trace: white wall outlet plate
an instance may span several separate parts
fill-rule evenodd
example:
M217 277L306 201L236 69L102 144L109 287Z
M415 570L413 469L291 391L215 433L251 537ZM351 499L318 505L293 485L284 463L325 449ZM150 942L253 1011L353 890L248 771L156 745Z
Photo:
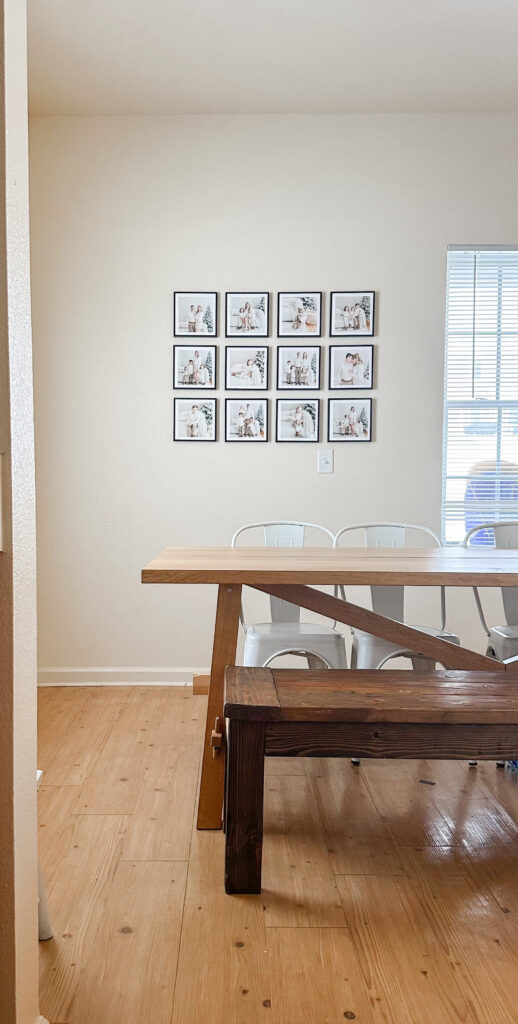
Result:
M317 460L318 473L334 473L334 448L320 448L318 451L318 462Z

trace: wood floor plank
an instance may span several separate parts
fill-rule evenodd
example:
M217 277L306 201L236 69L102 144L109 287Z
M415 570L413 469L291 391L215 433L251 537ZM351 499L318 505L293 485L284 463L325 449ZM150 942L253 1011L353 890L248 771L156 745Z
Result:
M49 901L49 908L54 930L54 938L40 945L40 1010L49 1020L77 1023L75 1001L81 964L96 957L95 947L85 946L85 938L97 900L107 880L113 879L119 860L127 820L124 816L74 815L73 820L73 831L60 857L60 872Z
M77 796L76 786L51 786L41 785L38 792L38 846L39 858L48 897L52 897L53 889L62 871L63 863L68 853L76 824L74 813Z
M103 741L102 749L84 785L78 788L76 812L80 814L132 814L140 786L153 763L153 749L161 719L168 700L157 686L146 699L125 702L120 718L112 723Z
M256 1024L270 1019L266 1010L272 999L271 981L261 896L226 896L223 887L224 865L224 837L221 832L194 831L191 852L172 1020L171 1024Z
M140 861L169 861L188 860L190 847L195 808L199 769L197 765L192 765L182 749L157 744L153 751L153 758L139 787L131 819L123 846L122 859Z
M143 863L119 862L112 877L106 877L91 910L81 953L81 964L75 997L74 1024L125 1024L149 1020L156 1024L170 1024L173 992L177 966L187 871L187 863ZM135 962L144 965L138 973L133 968Z
M450 816L442 814L436 803L435 788L427 777L428 762L401 760L396 767L393 762L362 761L361 769L365 784L379 814L387 823L392 837L397 845L426 845L449 846L459 844L461 839L456 840Z
M272 984L271 1024L293 1024L297 1022L343 1024L347 1020L353 1020L358 1024L372 1024L373 1018L349 931L345 928L267 928L267 936Z
M262 885L266 924L272 927L315 926L344 927L344 916L325 842L318 807L308 779L304 777L266 776L265 781L263 866Z
M473 1012L469 1002L459 988L452 966L440 949L414 891L415 882L412 878L338 876L337 881L364 982L370 997L374 1021L386 1024L436 1024L443 1021L449 1024L484 1024Z

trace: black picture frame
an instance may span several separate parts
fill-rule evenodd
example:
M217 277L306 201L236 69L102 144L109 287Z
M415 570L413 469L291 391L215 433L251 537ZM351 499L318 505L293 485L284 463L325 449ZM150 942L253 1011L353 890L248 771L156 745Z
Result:
M255 393L252 395L228 398L225 398L224 438L226 443L250 444L256 444L267 443L269 439L269 399L261 397L256 399ZM228 408L230 403L240 403L253 402L259 402L263 404L265 408L264 425L265 436L256 439L244 437L232 437L228 436Z
M369 397L358 396L357 400L350 396L341 398L335 397L328 398L327 441L331 443L361 443L363 444L372 442L373 428L373 399ZM337 436L332 433L332 404L339 402L352 406L355 403L369 406L369 437L362 437L346 435L342 436Z
M338 391L342 392L347 391L373 390L374 386L374 344L361 345L355 343L351 344L329 345L329 353L328 357L329 361L328 376L328 389L332 391ZM346 352L352 349L370 349L370 363L371 369L370 380L370 384L363 383L358 385L352 384L347 384L341 385L333 384L333 352L338 349L344 349Z
M256 345L225 345L225 352L224 387L226 391L233 391L249 389L255 392L268 391L269 375L270 351L270 346L266 344L264 345L258 344ZM244 382L233 387L229 387L228 382L228 366L229 350L236 349L243 351L249 350L252 351L257 351L259 348L264 349L266 354L264 382L261 386L254 387Z
M199 338L216 338L218 335L218 293L214 291L193 290L187 291L174 291L173 296L173 336L183 338L195 336ZM212 296L214 300L214 329L212 333L207 333L184 331L177 331L177 302L180 296Z
M339 290L330 292L329 315L329 334L331 338L340 337L340 338L363 337L374 337L375 329L375 316L376 294L374 290L353 290L349 289L343 291ZM338 331L333 323L334 297L337 296L371 296L370 329L367 331L352 330L349 334L343 331Z
M216 344L201 344L197 345L177 344L173 344L173 389L180 391L199 390L203 387L203 391L211 391L217 389L217 377L218 347ZM213 383L209 385L204 386L197 383L189 384L181 384L177 383L177 372L178 350L187 348L205 348L213 350L212 354L213 360ZM189 334L181 337L189 338Z
M323 310L323 293L320 291L283 291L277 293L277 338L294 338L298 337L309 338L322 338ZM282 330L281 309L281 303L283 298L288 296L306 298L313 296L319 296L319 306L318 313L319 317L318 324L318 331L310 333L306 332L298 334L294 331L284 333Z
M321 383L322 345L311 345L278 345L276 354L277 360L276 373L277 391L287 391L301 393L322 390ZM307 385L298 384L284 385L281 380L282 371L281 358L281 352L287 349L293 349L295 354L306 349L318 349L318 383Z
M218 399L214 397L196 396L191 396L188 398L175 397L173 401L173 441L177 442L196 443L210 443L218 440ZM177 410L179 402L185 402L199 405L204 402L213 404L214 408L213 414L214 424L214 436L206 438L198 438L180 437L176 436L176 429L178 417Z
M275 436L277 443L303 444L308 443L319 443L320 433L321 400L318 398L310 398L300 401L288 398L276 399ZM305 404L310 402L317 405L317 410L316 408L315 437L311 438L299 438L295 437L291 438L284 438L280 436L279 423L279 413L281 405L289 403L297 406Z
M250 344L250 338L270 338L270 291L225 291L225 338L248 338L247 344ZM253 333L229 333L229 307L228 309L229 297L233 295L252 296L264 296L266 300L265 318L266 322L266 333L259 334Z

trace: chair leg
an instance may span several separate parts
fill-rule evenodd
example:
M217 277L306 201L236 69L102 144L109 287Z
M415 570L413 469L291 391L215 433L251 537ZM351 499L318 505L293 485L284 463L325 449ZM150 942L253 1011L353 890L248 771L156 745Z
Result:
M39 862L38 865L38 929L40 941L45 941L53 937L53 931L49 914L45 888Z
M252 894L261 892L261 873L263 830L264 763L265 752L265 722L231 719L228 724L226 769L225 834L225 891L229 894Z
M316 655L307 653L306 656L307 663L310 670L319 670L328 668L327 663L322 659Z

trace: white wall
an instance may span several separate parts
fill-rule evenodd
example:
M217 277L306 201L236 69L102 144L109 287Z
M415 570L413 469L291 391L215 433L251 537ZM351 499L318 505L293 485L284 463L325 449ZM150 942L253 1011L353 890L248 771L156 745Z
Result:
M518 237L516 178L518 121L514 115L482 116L367 116L42 118L31 121L31 209L36 398L40 629L40 666L66 668L207 666L215 594L201 588L143 587L139 582L140 568L166 545L226 544L237 525L256 518L303 517L337 527L361 519L406 519L439 528L446 247L450 243L509 243ZM185 445L172 443L172 378L171 297L173 289L299 289L375 288L377 295L375 438L371 445L336 446L334 476L317 476L314 446ZM469 593L451 602L450 623L472 647L484 645ZM418 613L428 612L429 600L421 595Z

